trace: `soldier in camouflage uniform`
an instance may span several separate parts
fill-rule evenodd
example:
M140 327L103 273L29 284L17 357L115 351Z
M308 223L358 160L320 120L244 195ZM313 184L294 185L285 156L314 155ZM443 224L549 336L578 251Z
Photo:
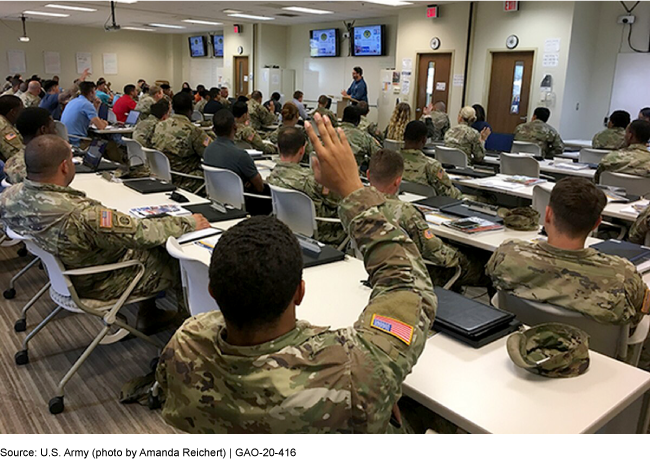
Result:
M648 151L647 143L650 139L650 122L642 120L634 120L628 127L625 135L626 147L610 153L600 160L594 179L599 184L601 174L606 171L621 173L644 177L650 177L650 151Z
M26 146L35 138L41 135L56 134L56 130L54 121L48 110L36 107L32 107L22 111L16 122L16 127L20 132L24 140ZM25 179L27 175L23 148L6 162L4 170L8 180L11 184L16 184L21 182Z
M435 192L435 196L448 196L457 199L462 199L462 193L452 184L451 180L442 166L437 160L425 156L421 149L423 148L427 140L427 128L423 122L419 121L410 121L406 128L404 135L404 148L399 152L402 154L404 162L404 170L403 177L406 181L428 186L432 188Z
M153 148L153 136L156 128L159 123L168 119L172 108L166 99L162 99L151 106L151 113L144 119L138 122L133 133L133 139L140 143L144 148Z
M484 142L490 134L489 128L486 128L480 133L470 126L476 119L476 113L474 108L467 106L460 110L458 118L458 125L448 130L444 136L444 142L446 147L455 148L463 151L468 158L468 164L482 163L485 153Z
M162 152L169 158L171 169L178 172L198 176L199 179L195 179L173 175L173 181L176 186L192 192L198 189L203 183L203 172L200 165L202 161L205 148L210 144L211 138L201 129L193 124L190 119L192 112L192 96L187 93L179 93L173 97L174 115L156 126L152 140L154 148Z
M276 154L277 150L273 144L264 142L259 134L248 124L249 120L248 106L246 102L240 101L233 104L232 111L236 121L237 129L235 136L235 141L240 141L248 143L253 148L262 152L267 155Z
M632 242L638 244L645 244L645 240L646 236L650 231L650 206L649 206L640 213L635 222L630 229L628 239Z
M146 119L151 113L151 109L152 105L164 98L163 97L164 95L162 88L160 86L154 85L149 88L148 93L142 96L138 101L134 110L140 112L139 121L140 122Z
M359 167L361 171L365 171L372 154L380 149L378 142L366 132L362 131L357 127L360 120L360 110L355 106L347 106L344 111L343 120L340 127L344 132L351 147Z
M38 246L59 258L68 270L135 260L144 264L144 275L133 292L133 296L146 296L179 285L178 265L167 253L163 246L169 236L179 237L185 233L210 226L202 216L180 217L169 217L141 220L105 207L100 203L86 197L84 193L69 187L76 174L69 145L59 137L52 135L44 135L35 139L26 147L25 158L27 166L28 178L23 183L12 186L0 195L0 218L4 224L20 234L31 237ZM118 298L135 275L138 267L130 267L123 270L70 277L81 298L106 300Z
M288 189L297 190L304 193L312 199L317 217L336 218L341 198L328 191L315 181L312 169L300 165L306 146L304 132L296 127L286 127L279 136L278 143L280 159L271 173L266 182L272 185ZM338 246L345 240L346 234L340 223L331 223L318 221L318 241Z
M307 141L305 153L302 162L308 164L310 155L314 152L313 147L306 134L303 127L296 123L300 120L298 109L293 103L288 102L283 105L281 112L282 118L282 125L272 132L267 135L266 139L276 146L278 145L278 137L280 132L289 127L295 127L303 132L306 141Z
M358 176L350 146L340 142L331 124L325 125L317 114L318 128L326 146L317 145L313 130L307 129L320 159L319 178L323 186L344 197L339 213L345 227L362 252L373 289L369 303L353 327L335 330L295 320L295 312L305 291L302 275L301 250L290 230L273 217L253 217L230 229L222 236L213 253L210 271L210 288L221 309L191 318L177 331L161 355L156 375L165 399L162 415L167 422L182 430L197 433L384 433L394 431L390 418L401 392L401 385L423 351L437 304L430 281L420 255L414 243L387 220L381 211L387 200L373 188L364 188Z
M263 97L261 91L254 91L251 96L248 102L248 113L251 127L258 132L262 127L271 125L277 122L276 116L265 107L262 104Z
M547 124L550 114L550 110L539 106L535 110L531 121L517 126L515 130L515 136L513 140L534 143L540 146L543 157L549 159L562 154L564 150L564 144L559 134L554 128Z
M20 96L21 99L25 108L32 107L38 107L40 103L41 99L40 94L41 90L41 86L40 82L34 80L30 82L29 81L28 90Z
M24 148L23 139L19 132L15 129L14 125L20 113L24 109L21 98L11 95L0 96L0 160L5 162Z
M228 87L224 85L225 86L221 86L220 91L220 97L219 101L225 109L230 109L232 105L230 100L229 99L229 91Z
M647 287L633 264L623 258L598 252L592 248L583 248L588 235L601 221L600 215L607 201L603 192L587 179L575 177L560 180L553 189L546 213L545 228L548 234L548 242L529 242L513 240L504 243L495 251L486 268L497 289L525 299L552 304L580 313L602 323L621 324L636 323L640 320L645 301L646 312L650 302Z
M427 128L429 140L433 142L440 142L444 141L445 135L450 128L450 119L445 111L446 109L445 103L440 101L433 105L431 104L423 109L423 118Z
M369 113L370 109L368 103L364 101L358 101L357 107L360 112L360 121L357 127L362 131L366 132L375 139L382 145L384 140L384 135L379 129L377 123L369 121L367 117Z
M616 150L626 147L625 136L625 131L630 122L630 114L625 111L619 110L614 112L610 115L607 126L607 129L600 132L595 135L592 141L592 147L595 149Z
M313 113L318 113L322 116L326 116L329 117L334 127L338 127L339 125L338 119L336 115L330 110L331 103L331 99L325 95L321 95L318 100L318 106Z
M206 104L209 102L210 98L210 92L204 89L200 91L199 92L200 100L194 104L194 110L198 111L203 114Z

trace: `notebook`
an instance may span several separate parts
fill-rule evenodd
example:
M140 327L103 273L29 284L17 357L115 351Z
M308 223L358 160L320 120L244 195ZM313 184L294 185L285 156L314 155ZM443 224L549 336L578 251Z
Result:
M144 179L127 180L123 182L125 186L134 190L142 194L158 193L172 191L176 190L176 186L166 181L159 180L154 178L142 178Z
M182 208L193 214L201 214L211 223L229 220L244 218L248 215L246 211L238 209L226 204L221 206L215 203L201 203L203 204L187 205L183 205Z
M443 225L462 232L469 234L495 230L500 230L504 228L502 224L499 224L492 221L477 217L468 217L447 222L443 222Z
M496 215L493 207L486 205L484 209L482 209L480 204L472 202L457 202L457 203L444 206L439 209L445 213L461 217L471 218L473 217L489 221L498 224L503 224L503 218Z
M451 197L447 196L434 196L419 200L412 203L417 206L425 206L429 208L436 209L442 209L443 207L457 204L461 203L461 201Z
M639 273L644 273L650 270L650 248L629 242L611 239L589 246L605 254L614 255L625 258L635 265Z
M449 174L459 175L464 176L476 178L482 178L491 177L496 175L495 173L491 173L479 171L471 168L464 168L452 167L450 168L444 165L443 165Z

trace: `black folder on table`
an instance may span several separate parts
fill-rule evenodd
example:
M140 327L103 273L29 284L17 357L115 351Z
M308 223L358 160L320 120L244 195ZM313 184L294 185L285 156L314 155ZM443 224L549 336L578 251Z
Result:
M411 203L415 205L420 205L435 209L442 209L443 207L457 204L462 202L460 200L447 196L434 196L426 198Z
M123 182L124 185L142 194L158 193L172 191L176 190L177 187L170 183L166 181L159 180L154 178L142 178L144 179L127 180Z
M194 214L201 214L211 223L229 220L245 218L248 214L246 211L235 208L229 205L224 205L226 211L225 213L220 210L212 203L201 203L203 204L183 205L182 208Z
M476 217L490 221L499 224L503 224L503 218L494 215L487 212L482 212L475 208L470 208L470 204L463 202L458 202L460 203L451 204L438 209L445 213L461 217Z
M643 273L650 270L650 248L629 242L611 239L589 246L605 254L614 255L625 258L634 264L639 272Z
M430 186L421 184L414 183L412 182L402 181L400 188L400 192L412 193L413 194L428 197L434 196L437 193Z
M303 256L303 267L306 268L317 266L337 261L344 260L345 254L330 246L325 246L321 248L321 252L317 254L304 249L302 250Z
M495 176L495 173L492 173L480 171L470 168L461 168L455 167L457 168L445 168L448 174L460 175L475 178L482 178L491 177Z
M84 164L75 164L75 173L77 174L96 173L94 172L113 171L119 168L118 164L107 160L102 159L99 163L96 168L90 167Z
M438 306L435 320L433 324L433 329L446 334L475 348L479 348L518 329L521 324L512 313L500 310L465 297L459 294L436 286L435 293L438 299Z

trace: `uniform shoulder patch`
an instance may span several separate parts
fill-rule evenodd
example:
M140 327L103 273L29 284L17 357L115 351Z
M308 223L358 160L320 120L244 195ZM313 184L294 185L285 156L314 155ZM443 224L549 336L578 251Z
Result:
M18 136L14 133L12 132L5 135L5 139L8 141L10 141L16 138Z
M442 180L444 176L444 171L442 168L438 170L437 174L437 178L440 180Z
M112 211L107 209L103 209L100 211L99 220L99 224L100 228L110 229L113 225L113 220Z
M253 134L252 132L248 138L248 140L249 142L253 140L255 136L255 132L253 132Z
M411 344L413 333L413 327L395 319L374 314L371 321L371 327L383 331L399 339L408 345Z
M210 143L210 139L206 134L206 136L203 142L203 144L206 148Z
M641 311L644 314L650 314L650 289L646 288L645 292L642 306Z
M426 239L431 239L435 236L431 229L426 229L423 234Z

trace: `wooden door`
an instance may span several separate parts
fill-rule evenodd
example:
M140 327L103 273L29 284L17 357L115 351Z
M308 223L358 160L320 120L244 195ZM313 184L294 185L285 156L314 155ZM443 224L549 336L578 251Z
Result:
M528 121L530 88L533 64L534 51L526 52L492 52L492 66L488 104L486 109L487 113L487 120L495 133L513 133L517 125Z
M249 68L248 66L249 60L248 56L238 56L234 58L234 78L235 82L234 95L235 97L240 96L247 96L249 93Z
M422 109L430 103L435 103L441 101L447 105L450 87L451 53L432 53L418 55L417 96L416 107L415 112L417 120L422 116Z

